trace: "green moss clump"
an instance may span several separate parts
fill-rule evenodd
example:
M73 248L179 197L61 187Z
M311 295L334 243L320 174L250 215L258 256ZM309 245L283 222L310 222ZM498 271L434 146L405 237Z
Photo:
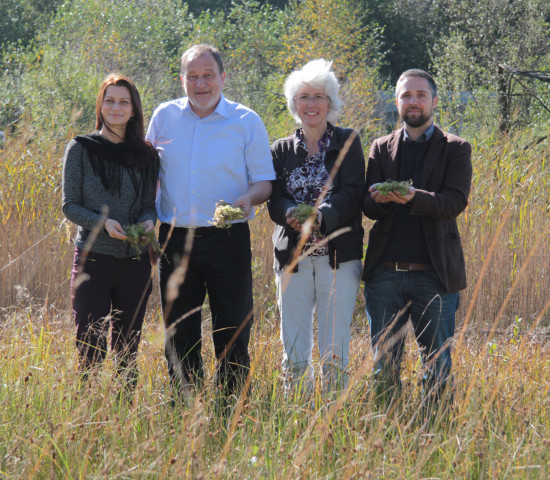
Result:
M304 203L299 203L295 209L292 213L292 217L296 218L301 224L305 223L316 211L315 207L309 205ZM316 221L316 217L314 220Z
M402 182L389 180L375 186L376 190L384 196L386 196L391 192L397 192L402 195L406 195L409 190L409 186L413 184L411 180L407 181L400 181Z
M127 240L130 244L137 252L139 257L142 246L151 245L152 249L155 253L160 253L161 249L156 237L154 230L149 231L145 231L145 227L141 224L136 224L132 225L126 226L123 227L127 236Z

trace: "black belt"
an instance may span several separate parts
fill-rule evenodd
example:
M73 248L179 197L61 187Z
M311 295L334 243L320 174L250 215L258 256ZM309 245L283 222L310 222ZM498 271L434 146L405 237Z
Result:
M232 223L230 228L221 228L213 226L209 227L197 227L193 228L187 227L174 227L174 230L181 231L186 234L191 234L195 237L200 238L205 238L214 236L219 235L227 235L234 231L242 228L247 226L247 222L240 222L236 223ZM161 228L165 228L170 229L170 224L161 223Z
M432 270L432 266L429 264L414 263L400 262L387 262L383 264L383 265L396 271L407 271L405 272L414 271L428 271Z

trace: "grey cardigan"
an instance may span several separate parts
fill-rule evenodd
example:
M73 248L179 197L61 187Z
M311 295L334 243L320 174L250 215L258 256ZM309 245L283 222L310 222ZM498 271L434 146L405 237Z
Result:
M143 195L136 193L128 173L123 169L121 195L109 193L103 186L99 177L94 174L88 155L88 151L73 139L66 148L63 160L62 203L63 212L68 219L79 226L75 241L75 245L80 248L89 248L92 252L109 255L119 258L137 256L137 252L128 242L110 237L103 227L104 219L101 214L106 206L108 210L107 217L116 220L123 226L129 225L148 220L156 222L157 216L155 207L156 185L156 179L151 180L147 186ZM99 231L92 245L87 245L88 239L92 230L97 227ZM137 172L136 177L141 183L141 175ZM142 254L146 251L148 247L142 247Z

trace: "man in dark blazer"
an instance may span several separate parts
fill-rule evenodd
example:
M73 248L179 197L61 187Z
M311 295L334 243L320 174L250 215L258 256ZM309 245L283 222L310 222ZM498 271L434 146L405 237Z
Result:
M370 231L363 275L367 313L370 324L377 392L390 399L400 391L400 365L404 347L405 327L410 317L423 362L423 400L425 406L434 405L440 399L450 375L451 365L450 343L455 330L455 314L459 301L459 291L466 287L465 263L456 218L467 206L472 174L471 147L465 140L441 130L433 124L433 111L437 104L437 90L433 78L423 70L412 69L403 73L396 83L396 103L405 127L373 142L368 161L365 192L362 207L366 217L376 221ZM377 185L388 180L410 181L407 193L393 191L385 195L377 189Z

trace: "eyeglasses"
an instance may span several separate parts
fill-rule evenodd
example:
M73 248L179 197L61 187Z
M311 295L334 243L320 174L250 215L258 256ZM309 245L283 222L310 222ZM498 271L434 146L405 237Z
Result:
M318 104L328 100L328 97L321 95L316 95L312 96L306 95L301 95L296 97L295 96L295 100L305 104L312 102L315 104Z

